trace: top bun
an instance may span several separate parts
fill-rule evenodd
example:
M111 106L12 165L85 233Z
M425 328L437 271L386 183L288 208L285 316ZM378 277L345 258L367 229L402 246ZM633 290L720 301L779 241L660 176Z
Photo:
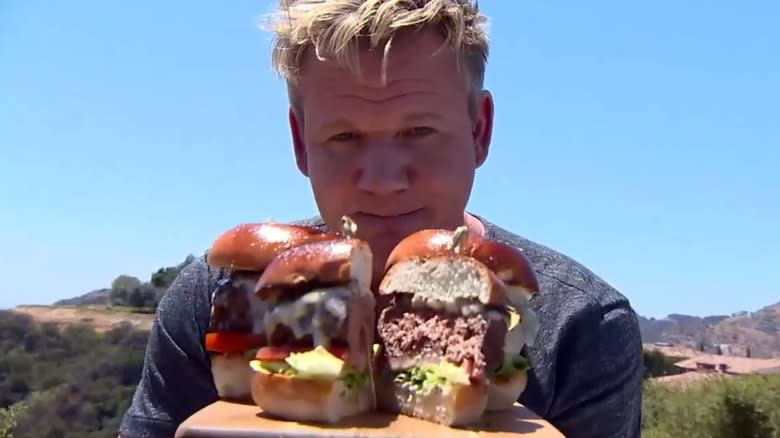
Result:
M333 233L324 232L317 228L310 226L283 224L268 222L266 223L250 223L238 225L224 233L215 240L208 254L208 265L219 268L228 268L236 270L263 271L279 253L294 247L311 242L336 239L341 237Z
M370 287L372 274L372 251L366 242L356 238L341 238L332 240L312 242L292 248L281 253L268 265L256 284L256 293L263 295L262 291L276 288L291 289L304 288L313 284L333 285L356 281L361 288L366 290Z
M530 297L539 293L538 281L530 262L520 250L512 246L480 236L462 227L454 231L442 229L429 229L416 232L410 235L397 244L388 257L386 269L403 260L411 258L426 258L450 255L454 253L471 257L479 261L496 274L507 286L511 292L521 291ZM460 245L453 247L455 238L459 240Z

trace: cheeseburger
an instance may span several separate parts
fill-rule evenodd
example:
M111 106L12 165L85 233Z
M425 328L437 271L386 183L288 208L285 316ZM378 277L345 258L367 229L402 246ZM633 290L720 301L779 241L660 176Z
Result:
M263 328L269 344L259 349L250 365L254 372L251 383L253 401L267 414L284 420L335 423L346 417L374 409L376 405L372 371L373 345L375 333L375 301L370 289L372 273L372 252L364 241L348 236L341 239L309 243L282 252L268 265L256 284L255 292L266 304L268 310L263 318Z
M225 232L215 240L207 256L207 263L214 268L227 270L229 276L220 282L213 292L209 328L205 338L205 349L211 353L212 374L219 398L251 401L250 385L251 373L249 363L258 348L266 344L263 322L266 308L264 302L254 295L255 286L259 277L272 260L283 251L305 243L339 238L337 234L325 233L314 227L268 223L241 224Z
M389 297L389 305L381 311L378 321L378 332L384 355L377 385L382 391L379 401L381 408L450 426L464 426L479 420L485 411L510 409L526 387L528 363L522 352L523 346L532 343L538 329L536 316L528 306L528 299L538 293L538 283L529 261L516 248L469 233L465 226L454 230L423 230L408 236L397 245L388 257L385 274L379 286L380 295Z

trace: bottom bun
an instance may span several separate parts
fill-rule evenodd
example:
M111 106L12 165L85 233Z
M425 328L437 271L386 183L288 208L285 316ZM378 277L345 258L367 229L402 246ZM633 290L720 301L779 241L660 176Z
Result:
M526 387L528 379L528 374L524 371L509 378L497 379L491 379L488 388L488 400L486 410L491 411L507 410L513 407Z
M268 374L253 371L251 386L252 399L265 414L285 420L327 423L336 423L347 417L369 411L372 407L372 395L371 386L367 383L358 388L348 389L342 380L308 379L300 379L278 374Z
M468 426L481 419L487 405L488 395L486 386L462 385L453 385L446 393L440 386L424 395L398 383L385 380L377 390L381 410L392 413L398 413L447 426Z
M211 369L215 386L220 399L252 402L250 386L253 371L249 365L249 361L241 354L232 354L228 355L221 354L212 356L211 361Z

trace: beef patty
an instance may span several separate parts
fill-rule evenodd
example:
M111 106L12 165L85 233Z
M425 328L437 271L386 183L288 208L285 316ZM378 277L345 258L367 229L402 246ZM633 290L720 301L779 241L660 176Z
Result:
M254 286L260 274L252 272L238 271L232 273L228 279L222 279L212 294L212 306L209 327L209 331L233 332L238 333L249 333L256 329L255 319L263 314L266 305L254 295Z
M485 312L464 316L424 307L414 309L407 300L394 300L393 304L381 312L378 323L378 333L383 343L389 366L396 371L425 363L438 363L443 359L461 366L464 361L472 361L472 378L482 379L489 370L497 369L503 358L503 348L507 327L503 318L489 318Z

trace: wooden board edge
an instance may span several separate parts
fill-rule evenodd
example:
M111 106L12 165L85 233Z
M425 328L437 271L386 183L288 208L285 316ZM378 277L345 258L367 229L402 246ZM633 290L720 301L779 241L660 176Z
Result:
M379 418L369 422L373 425L346 424L342 427L327 425L321 428L311 424L301 424L302 429L294 430L299 425L294 422L289 423L290 427L275 428L267 430L259 429L247 430L243 424L239 423L239 427L218 428L208 423L201 423L200 419L210 411L227 411L234 403L219 401L198 411L183 422L176 431L175 438L280 438L344 438L348 437L363 438L397 438L401 437L428 438L449 437L453 434L463 437L478 438L485 436L524 436L546 438L566 438L562 433L536 413L519 403L514 404L518 414L516 421L527 423L522 427L527 431L517 432L511 430L479 429L479 426L462 428L447 429L416 435L408 430L389 429L385 431L375 426L376 422L382 422L386 419L390 422L396 422L399 415L379 413L375 415L388 418ZM230 424L236 417L245 418L245 414L241 413L226 420ZM258 410L256 415L267 420ZM245 405L240 409L247 409L251 406ZM497 413L486 413L491 416Z

